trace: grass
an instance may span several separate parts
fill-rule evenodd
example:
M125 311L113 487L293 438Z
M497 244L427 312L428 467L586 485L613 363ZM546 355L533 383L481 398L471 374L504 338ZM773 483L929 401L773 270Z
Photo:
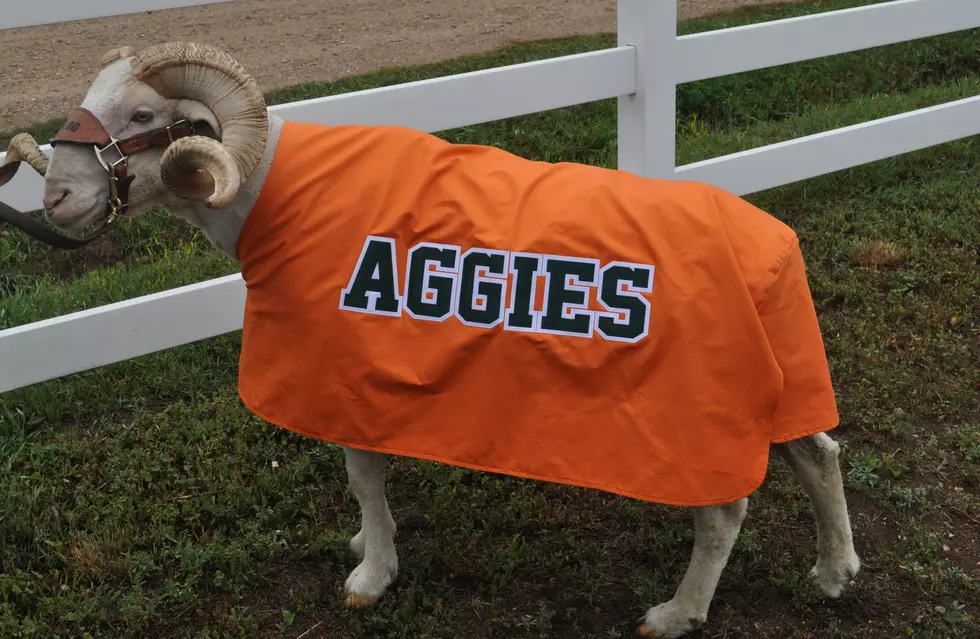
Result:
M244 411L235 392L239 335L232 334L2 395L0 409L0 637L297 637L302 634L330 638L627 637L644 608L670 598L690 555L691 529L685 512L580 489L542 484L399 459L391 467L389 497L399 528L401 576L377 609L362 614L342 611L340 589L354 562L345 545L359 524L339 451L274 428ZM966 638L980 635L980 226L978 139L971 138L769 191L748 198L799 230L843 414L839 438L862 574L839 602L823 602L807 578L816 540L807 500L781 463L774 462L724 574L702 637L867 637ZM979 93L975 30L683 86L678 93L679 162L687 162ZM130 223L91 247L69 255L47 250L14 235L0 239L0 329L236 271L191 230L159 214ZM528 157L612 165L615 157L615 102L608 101L447 132L449 140L498 145ZM607 35L517 45L493 54L275 92L273 103L599 48L612 43ZM866 3L823 1L807 5L779 6L681 24L683 33ZM41 137L58 125L38 126Z

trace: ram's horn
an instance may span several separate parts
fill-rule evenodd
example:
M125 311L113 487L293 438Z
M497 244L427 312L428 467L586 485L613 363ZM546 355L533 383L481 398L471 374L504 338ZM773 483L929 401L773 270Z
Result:
M190 199L202 200L214 208L225 206L233 199L241 183L247 180L264 153L268 132L268 116L266 103L253 78L228 54L212 46L190 43L169 43L149 48L136 54L132 62L133 75L139 80L148 84L165 97L173 99L183 98L199 101L212 110L219 122L221 145L196 142L178 145L164 155L162 170L165 185L177 194L191 195ZM202 179L196 169L220 172L211 174L216 190L209 195L201 190ZM221 167L222 162L232 161L235 167ZM182 184L183 178L191 181Z
M48 167L48 158L40 149L37 143L32 136L26 133L22 133L13 137L9 144L6 157L0 169L0 186L5 185L13 178L22 162L26 162L40 174L44 176Z
M194 136L179 139L167 148L161 161L161 180L178 197L189 200L204 201L211 208L225 208L234 198L241 181L240 175L235 162L223 145L215 140L201 136Z

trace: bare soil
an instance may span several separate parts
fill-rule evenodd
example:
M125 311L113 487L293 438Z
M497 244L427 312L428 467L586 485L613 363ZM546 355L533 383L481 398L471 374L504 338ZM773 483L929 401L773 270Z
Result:
M458 56L480 53L517 41L614 31L616 26L616 0L324 0L238 0L230 3L0 31L0 131L16 130L43 121L64 117L81 98L97 70L98 61L105 51L123 45L141 47L173 40L188 40L218 45L237 58L255 77L266 91L308 81L324 81L385 67L428 63ZM691 18L747 5L772 4L781 0L678 0L679 18Z

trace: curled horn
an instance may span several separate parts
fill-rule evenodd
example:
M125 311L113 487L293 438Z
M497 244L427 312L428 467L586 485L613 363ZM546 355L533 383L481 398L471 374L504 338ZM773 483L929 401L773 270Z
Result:
M161 180L178 197L189 200L204 201L212 208L219 208L230 202L242 180L236 163L223 145L215 140L200 135L178 139L167 149L161 162ZM211 199L213 193L216 200L221 194L231 194L226 202L223 198L214 204Z
M136 52L134 48L129 46L124 46L119 48L109 51L101 57L100 65L102 69L120 60L134 56Z
M26 162L40 174L44 176L48 167L48 158L40 149L34 138L25 132L13 137L9 144L6 157L0 169L0 186L4 185L14 177L21 162Z
M195 100L201 102L215 114L220 128L221 143L201 136L182 139L168 148L161 161L161 176L165 186L180 197L204 202L212 208L222 208L230 203L261 159L267 142L268 113L264 98L252 77L247 74L240 64L223 51L207 45L177 42L154 46L136 54L132 62L132 72L139 81L146 83L166 98Z

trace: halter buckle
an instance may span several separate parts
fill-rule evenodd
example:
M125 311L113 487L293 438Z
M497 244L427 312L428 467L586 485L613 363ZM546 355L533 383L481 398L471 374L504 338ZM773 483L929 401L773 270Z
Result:
M126 161L127 157L124 155L119 147L120 140L113 138L112 139L111 143L103 147L94 146L94 151L101 165L111 174L113 168ZM117 160L110 162L103 157L103 153L113 148L119 156Z

